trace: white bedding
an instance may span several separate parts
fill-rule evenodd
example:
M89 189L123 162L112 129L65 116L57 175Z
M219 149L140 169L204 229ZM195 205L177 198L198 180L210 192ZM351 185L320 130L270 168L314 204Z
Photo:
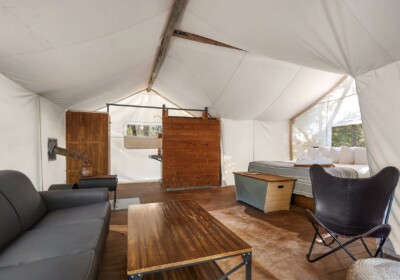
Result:
M333 164L337 167L342 167L351 168L355 170L358 174L360 179L361 178L365 178L370 177L370 170L368 165L363 165L345 164Z
M274 161L254 161L249 163L248 171L253 172L259 172L268 174L284 176L294 178L296 179L293 193L306 196L308 197L312 197L312 190L310 178L309 173L309 168L305 167L294 167L294 162ZM369 177L369 169L367 165L334 164L335 167L325 168L326 171L334 176L340 177L351 178L362 178Z

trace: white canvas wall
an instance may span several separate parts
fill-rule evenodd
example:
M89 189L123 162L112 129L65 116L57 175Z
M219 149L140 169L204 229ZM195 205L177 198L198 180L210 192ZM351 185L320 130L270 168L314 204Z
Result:
M254 140L254 120L246 120L242 121L226 119L221 119L221 142L222 140L221 148L221 163L222 185L230 185L234 184L234 178L232 172L239 171L247 171L248 163L253 160L254 156L253 152L254 152L253 146Z
M157 181L161 179L161 163L158 161L150 159L148 155L157 154L157 149L126 149L124 146L124 139L121 137L111 137L111 174L117 174L119 182L123 183L132 182L136 182Z
M264 160L273 161L275 160L280 161L285 160L289 160L289 121L272 122L254 121L254 160Z
M20 171L27 175L37 189L40 189L41 182L40 169L39 132L39 97L35 94L14 83L4 76L0 74L0 126L1 130L0 145L0 170L7 169Z
M47 153L48 151L47 143L49 138L56 138L58 142L58 146L65 148L65 109L40 96L40 124L41 156L42 180L41 189L46 191L51 184L65 183L66 173L65 175L66 165L66 157L57 155L57 159L54 161L49 161Z
M288 135L289 129L288 121L267 123L262 121L221 119L221 157L222 185L234 185L234 179L233 172L243 171L247 171L249 162L256 160L289 160L289 139Z
M398 122L400 118L400 61L367 73L356 78L357 92L358 92L365 136L368 153L368 160L373 175L383 168L391 165L400 168L400 131L398 128ZM390 238L397 252L400 253L400 188L398 185L396 193L391 215L389 221L392 227L392 231Z

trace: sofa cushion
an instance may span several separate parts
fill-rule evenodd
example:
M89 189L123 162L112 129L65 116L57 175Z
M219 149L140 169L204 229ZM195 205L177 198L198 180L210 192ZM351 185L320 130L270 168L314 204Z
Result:
M36 190L27 176L20 172L9 170L0 170L0 193L4 195L14 208L20 220L22 231L29 229L31 227L47 213L47 209L40 195Z
M74 254L91 250L95 250L101 253L106 240L108 226L102 218L81 223L63 225L30 230L24 233L2 252L0 254L0 267L14 266L27 264L45 259L53 258L68 255Z
M0 238L0 251L4 247L9 243L21 233L21 224L17 214L12 206L6 198L0 193L0 219L1 223Z
M97 203L89 205L77 207L61 209L59 210L49 212L39 223L37 223L33 229L38 229L55 226L66 225L70 224L83 223L95 219L102 219L108 216L110 210L109 203L103 203Z
M98 270L98 266L99 259L94 251L90 251L48 259L42 260L24 265L8 267L6 268L0 268L0 279L24 280L29 279L52 280L56 279L59 280L75 280L80 279L95 280Z
M68 208L78 207L102 202L108 202L109 194L107 189L79 189L77 190L64 190L48 191L44 191L39 193L47 207L48 212Z

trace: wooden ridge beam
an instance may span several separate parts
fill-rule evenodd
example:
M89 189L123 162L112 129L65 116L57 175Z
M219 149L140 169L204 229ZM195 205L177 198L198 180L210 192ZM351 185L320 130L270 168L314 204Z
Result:
M207 44L233 49L237 50L244 51L244 50L215 40L205 37L195 34L179 30L174 30L173 35L175 37L194 41Z
M160 45L152 71L148 84L147 91L150 92L153 84L164 61L166 56L167 52L173 33L178 22L181 17L184 8L188 0L175 0L173 8L167 25Z

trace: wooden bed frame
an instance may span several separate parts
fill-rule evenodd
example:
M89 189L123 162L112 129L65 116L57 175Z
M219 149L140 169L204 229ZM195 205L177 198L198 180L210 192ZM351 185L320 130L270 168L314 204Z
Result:
M303 196L304 195L293 194L291 204L306 209L313 210L314 208L314 199L309 197Z

